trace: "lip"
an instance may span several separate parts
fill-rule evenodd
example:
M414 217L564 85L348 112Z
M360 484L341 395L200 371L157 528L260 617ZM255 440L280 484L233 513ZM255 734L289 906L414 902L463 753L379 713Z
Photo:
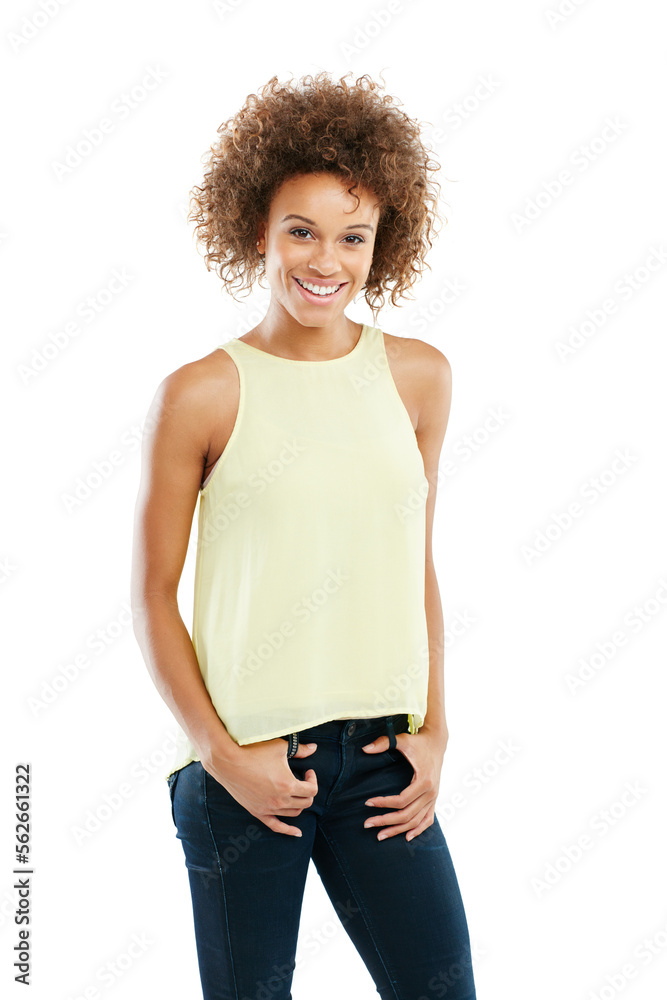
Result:
M295 285L302 297L308 302L315 304L321 305L336 299L342 294L348 282L340 282L340 287L337 292L324 295L315 294L302 287L294 276ZM339 284L337 281L329 284ZM323 283L324 287L327 283ZM314 284L317 282L310 282Z

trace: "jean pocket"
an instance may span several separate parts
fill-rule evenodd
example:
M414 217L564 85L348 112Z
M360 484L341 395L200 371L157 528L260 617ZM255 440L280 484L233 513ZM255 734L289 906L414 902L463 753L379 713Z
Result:
M384 753L384 757L389 764L401 765L401 764L407 767L414 773L414 769L411 763L398 747L388 748Z
M171 773L167 778L171 807L172 820L175 826L177 826L174 813L174 798L175 788L180 769Z

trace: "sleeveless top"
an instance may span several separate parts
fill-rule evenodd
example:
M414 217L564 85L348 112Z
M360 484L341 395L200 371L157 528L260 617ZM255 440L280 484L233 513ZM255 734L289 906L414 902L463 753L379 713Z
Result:
M277 357L235 338L218 347L230 355L239 373L240 399L234 427L223 453L200 490L195 574L192 640L203 679L214 706L231 738L240 745L275 738L335 719L376 717L407 712L411 734L421 727L426 713L429 657L425 602L425 506L429 486L414 429L389 369L382 330L364 325L358 343L346 356L318 362ZM177 761L168 774L199 758L183 730L177 726Z

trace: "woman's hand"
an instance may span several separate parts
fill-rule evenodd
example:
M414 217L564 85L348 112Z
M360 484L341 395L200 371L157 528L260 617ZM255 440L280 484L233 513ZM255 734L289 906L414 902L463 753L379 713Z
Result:
M236 747L231 755L217 756L212 749L202 761L202 766L220 784L249 812L273 831L295 836L302 836L301 830L280 820L277 816L298 816L302 810L311 806L318 789L316 774L313 768L306 770L303 781L296 777L289 767L286 740L277 738ZM317 744L300 744L294 758L303 758L309 756L317 750Z
M411 782L399 795L383 796L373 796L365 802L367 806L396 809L398 811L372 816L364 822L365 827L384 827L376 839L380 840L405 832L408 842L433 824L443 759L448 740L448 732L436 733L423 728L414 734L404 733L396 734L397 749L401 751L414 768L414 774ZM368 754L384 752L389 748L389 736L383 735L376 738L373 743L361 747Z

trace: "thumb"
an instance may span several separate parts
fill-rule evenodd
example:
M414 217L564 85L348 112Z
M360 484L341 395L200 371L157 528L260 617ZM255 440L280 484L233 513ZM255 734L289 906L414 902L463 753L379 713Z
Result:
M362 746L362 749L370 754L382 752L386 751L389 747L389 736L380 736L371 743Z

